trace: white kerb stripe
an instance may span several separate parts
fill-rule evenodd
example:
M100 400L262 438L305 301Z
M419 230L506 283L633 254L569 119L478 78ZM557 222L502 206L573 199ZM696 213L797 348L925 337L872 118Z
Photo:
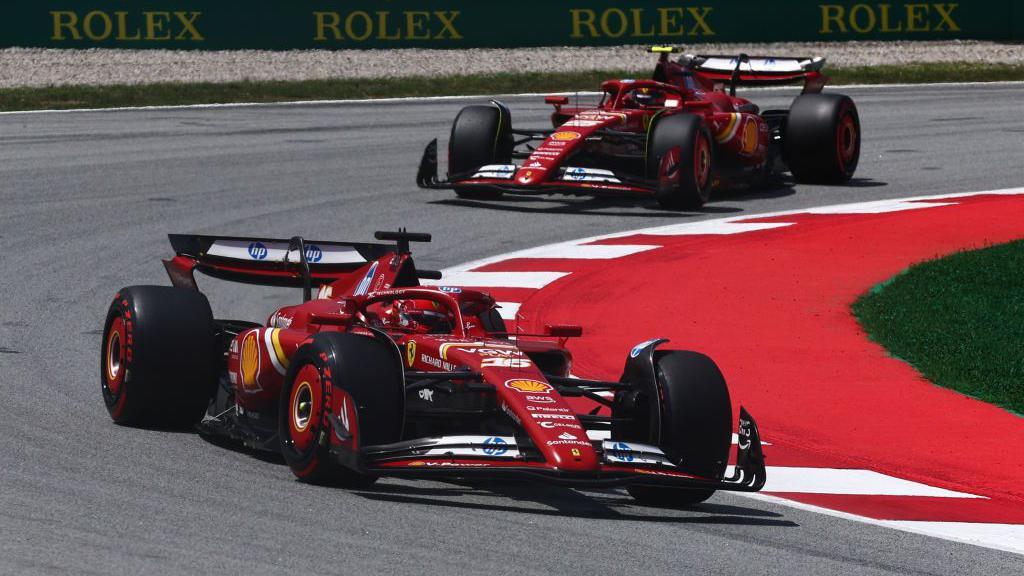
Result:
M603 440L610 439L610 430L587 430L588 437L592 440ZM732 436L732 444L737 444L738 438L737 434L733 433ZM762 446L770 446L771 444L762 440Z
M856 205L842 205L813 208L806 211L810 214L869 214L893 212L946 206L958 204L957 202L910 202L900 199L894 199L861 203Z
M539 289L569 274L565 272L472 272L459 270L445 272L443 281L430 281L429 284L438 285L448 285L470 287L496 287L519 288L532 288Z
M766 471L767 481L763 492L790 492L812 494L831 494L864 495L944 497L953 498L983 498L975 495L948 490L890 476L870 470L798 467L776 467L769 466ZM730 466L726 474L731 474L733 466Z
M582 259L586 260L597 259L614 259L662 247L658 245L606 245L557 244L521 251L516 254L515 258L543 258L566 259Z
M521 305L520 303L508 302L497 302L498 306L499 306L498 311L502 319L507 320L515 320L519 309Z
M774 229L792 225L792 223L785 222L767 223L757 223L735 222L727 220L709 220L696 222L672 225L631 232L637 234L668 236L699 235L727 235ZM620 233L619 235L624 236L630 233Z

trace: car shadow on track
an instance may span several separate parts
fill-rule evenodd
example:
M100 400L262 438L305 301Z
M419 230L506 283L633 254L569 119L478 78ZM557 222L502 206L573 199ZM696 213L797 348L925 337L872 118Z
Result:
M431 204L492 210L539 214L552 214L585 215L649 218L677 218L690 215L685 212L664 210L646 200L641 200L613 197L587 198L574 197L526 196L513 196L507 195L498 200L481 201L455 198L432 201ZM698 213L715 212L709 207L701 209ZM738 212L738 209L724 209L727 213Z
M716 202L750 199L764 199L784 197L795 193L794 187L786 182L771 187L752 190L738 190L718 192L713 200L699 209L684 211L662 209L653 199L630 196L611 196L587 197L532 195L505 195L495 200L475 200L459 198L448 198L430 201L429 204L537 214L560 214L577 215L588 214L602 216L649 218L669 218L676 219L708 214L735 214L744 212L743 207L716 205Z
M423 487L406 484L378 483L370 489L353 492L362 497L377 501L466 509L591 519L638 521L661 523L734 525L797 527L797 523L783 519L782 515L768 511L740 506L710 502L684 508L663 508L638 504L623 492L612 490L591 491L583 492L558 486L548 486L539 491L535 483L493 482L488 484L476 483L452 483L442 486Z
M854 178L842 184L834 185L835 187L860 188L883 187L888 186L888 182L880 181L869 178Z

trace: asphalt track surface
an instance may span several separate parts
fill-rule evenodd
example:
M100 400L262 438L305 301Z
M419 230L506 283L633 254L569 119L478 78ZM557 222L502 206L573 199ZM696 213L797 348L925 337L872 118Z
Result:
M645 202L554 198L514 199L490 204L456 201L450 192L417 190L411 182L424 143L438 135L443 145L460 101L0 115L0 392L0 573L275 574L293 570L313 573L466 574L724 573L739 574L1018 574L1024 562L1018 555L945 541L721 493L706 504L686 511L640 507L621 491L585 492L515 483L479 485L383 480L372 490L350 491L301 485L280 462L209 444L192 433L124 428L110 422L98 391L98 351L104 311L115 290L129 284L168 284L158 259L170 253L166 232L192 232L358 240L397 226L435 233L435 243L414 248L421 267L439 268L508 251L596 234L700 219L885 198L1006 188L1021 185L1024 90L1018 84L981 87L848 88L860 107L865 140L858 177L846 187L792 186L764 192L722 195L698 213L670 213ZM299 293L201 282L218 316L263 320L275 306L298 299ZM538 98L508 98L516 126L543 127L549 110ZM758 103L785 107L793 91L757 92Z

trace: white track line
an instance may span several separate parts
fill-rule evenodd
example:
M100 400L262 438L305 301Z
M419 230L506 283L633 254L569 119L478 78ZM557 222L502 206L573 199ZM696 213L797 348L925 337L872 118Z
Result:
M1024 554L1024 525L1014 524L998 524L955 522L895 521L880 521L882 525L906 531L919 533L962 542Z
M1024 555L1024 541L1022 541L1019 529L1020 525L973 523L880 520L822 507L790 500L768 494L754 493L737 493L740 496L788 507L867 524L896 529L932 537L1016 553ZM1002 531L998 528L992 528L993 533L989 533L986 538L981 536L986 526L997 527L1009 527L1018 529ZM958 533L954 530L958 526L964 526L968 529L963 533Z

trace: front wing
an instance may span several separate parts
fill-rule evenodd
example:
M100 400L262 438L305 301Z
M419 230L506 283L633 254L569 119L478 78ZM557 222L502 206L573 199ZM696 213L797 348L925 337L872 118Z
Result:
M470 173L451 175L448 180L439 180L437 160L437 139L430 141L424 152L416 178L417 185L422 188L435 189L452 189L456 187L467 189L490 190L513 194L528 195L560 194L575 195L628 195L637 194L650 196L656 193L658 182L640 179L597 169L579 169L584 171L577 179L563 178L544 182L538 185L524 185L515 181L513 175L515 170L507 170L511 165L483 166Z
M503 479L530 479L573 487L639 485L752 492L760 490L764 485L766 477L762 447L756 422L742 407L739 421L737 458L731 474L723 479L707 478L688 473L674 463L657 447L639 443L610 440L591 441L599 456L599 466L595 469L583 472L562 470L539 459L536 450L526 437L468 435L418 439L393 444L361 447L357 457L347 452L335 454L339 461L366 474L412 478L456 478L473 477Z

